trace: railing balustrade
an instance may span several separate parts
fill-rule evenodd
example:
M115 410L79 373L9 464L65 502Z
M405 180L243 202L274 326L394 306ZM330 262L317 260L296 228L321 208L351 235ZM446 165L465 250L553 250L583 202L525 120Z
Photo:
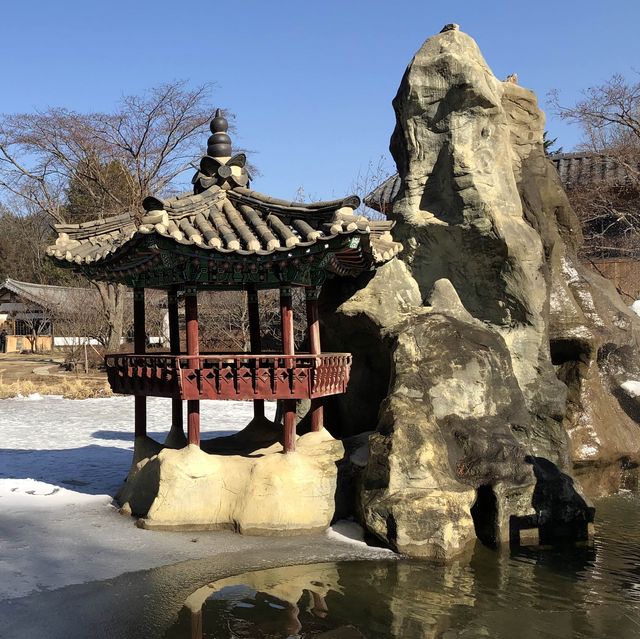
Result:
M105 359L109 381L114 392L129 394L174 397L185 399L287 399L312 398L345 392L349 378L352 356L348 353L334 353L285 355L276 353L248 354L226 353L213 353L194 356L161 354L108 354Z

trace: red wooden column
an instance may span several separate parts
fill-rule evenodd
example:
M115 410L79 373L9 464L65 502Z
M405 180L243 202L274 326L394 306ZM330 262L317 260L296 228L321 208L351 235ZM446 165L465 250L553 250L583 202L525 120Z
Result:
M318 356L321 352L318 304L319 287L306 287L305 291L308 338L310 353ZM312 431L320 431L323 427L323 406L321 398L316 398L311 400L311 425Z
M247 298L249 322L250 340L251 354L261 354L261 339L259 313L259 307L258 292L255 285L250 285L247 292ZM253 401L254 411L254 419L264 418L264 399L256 399ZM260 364L256 362L256 370Z
M146 352L145 310L145 299L144 288L135 287L133 293L134 340L134 354L143 356ZM146 396L136 394L135 399L134 419L135 427L135 437L146 436L147 430L146 407Z
M180 340L179 313L177 292L171 289L168 293L169 338L171 355L180 355L181 351ZM183 409L181 397L172 397L172 425L171 430L179 437L184 438Z
M295 355L292 295L291 287L286 286L280 288L281 324L281 329L283 349L283 354L288 355ZM284 453L290 453L295 451L296 421L296 403L295 399L286 399L283 401L284 423ZM293 366L295 362L289 362L287 366Z
M199 337L198 318L197 295L197 289L193 288L187 288L185 294L186 335L187 355L197 357L199 354ZM187 417L188 443L200 446L200 404L199 400L187 400ZM189 366L200 369L199 360L190 360Z

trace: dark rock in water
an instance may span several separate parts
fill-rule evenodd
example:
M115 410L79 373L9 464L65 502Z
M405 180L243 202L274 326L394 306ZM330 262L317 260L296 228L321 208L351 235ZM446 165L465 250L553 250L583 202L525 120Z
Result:
M361 476L359 513L367 529L403 553L436 558L451 558L477 537L488 542L523 539L533 531L537 539L584 538L594 512L570 475L575 464L598 464L640 459L637 404L621 386L625 380L639 379L640 324L608 283L579 266L575 255L580 243L579 225L543 148L544 117L532 92L512 82L500 82L491 72L472 38L452 28L426 41L407 69L394 102L397 122L390 144L402 182L389 216L397 222L393 236L405 244L401 257L352 283L337 279L325 284L320 302L324 348L354 353L354 367L348 392L327 402L327 422L335 436L351 436L371 430L368 460Z
M593 521L595 509L589 506L576 490L572 478L558 469L555 465L543 458L527 457L526 461L532 465L536 479L536 485L533 493L532 504L537 514L537 521L541 543L550 543L560 540L585 540L588 536L589 524Z

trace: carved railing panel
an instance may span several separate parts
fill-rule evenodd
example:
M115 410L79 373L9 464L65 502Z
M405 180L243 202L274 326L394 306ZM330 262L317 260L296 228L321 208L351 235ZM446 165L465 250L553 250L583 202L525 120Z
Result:
M292 355L270 354L253 355L237 354L205 354L198 356L172 355L151 355L119 354L107 355L105 359L109 381L114 392L127 394L161 396L175 396L184 399L292 399L320 397L345 392L348 383L351 365L351 355L346 353L324 353L319 355L303 354Z

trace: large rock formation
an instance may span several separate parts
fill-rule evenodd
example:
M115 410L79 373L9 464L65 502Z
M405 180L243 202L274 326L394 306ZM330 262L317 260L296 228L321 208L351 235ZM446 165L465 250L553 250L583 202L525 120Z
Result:
M284 454L282 445L277 443L265 448L252 448L244 454L208 454L193 444L179 449L166 448L147 438L137 438L135 459L126 482L117 498L125 512L145 519L141 523L145 528L164 529L232 529L245 534L278 535L325 531L333 516L337 474L336 463L345 455L342 444L330 436L325 429L298 437L296 454Z
M580 228L541 145L545 121L532 92L494 77L473 40L453 25L426 42L408 67L394 101L397 123L390 144L402 183L390 215L397 223L393 236L405 245L401 257L355 283L335 280L324 287L322 299L324 348L354 352L354 368L348 393L330 404L327 423L342 437L374 429L360 487L360 515L369 530L399 550L416 555L447 558L459 553L475 536L491 541L516 537L532 529L545 541L559 537L584 538L593 513L569 474L575 464L612 462L639 458L638 413L619 386L627 379L638 379L639 324L608 284L580 267L576 258Z

